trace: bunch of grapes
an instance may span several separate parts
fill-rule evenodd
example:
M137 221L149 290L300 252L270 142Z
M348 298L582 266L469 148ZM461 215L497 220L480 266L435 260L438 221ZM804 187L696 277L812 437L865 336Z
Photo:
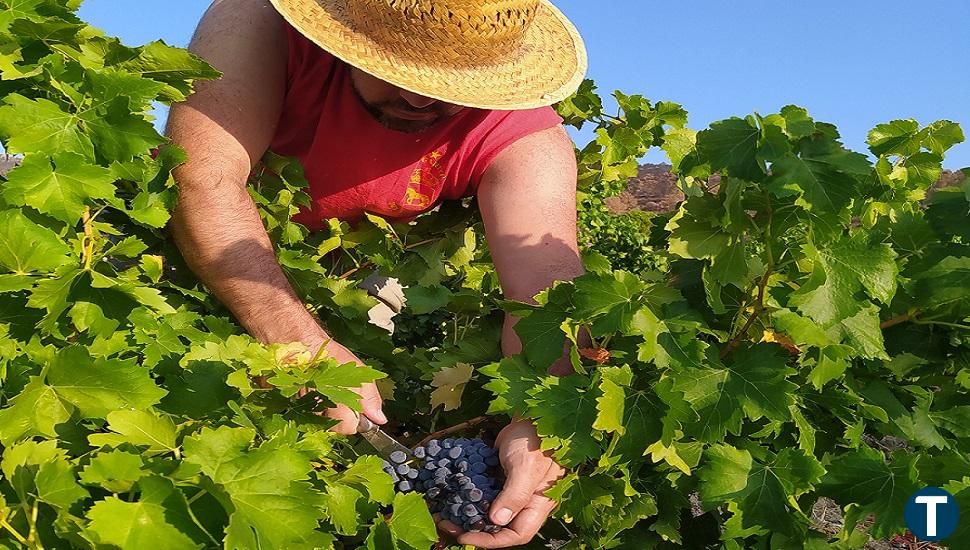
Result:
M411 457L402 451L395 451L390 456L390 462L385 461L384 470L395 482L397 490L401 492L415 491L423 493L432 513L440 513L441 517L471 532L483 531L493 533L501 529L489 521L487 513L491 503L501 490L501 482L489 473L499 473L499 460L494 449L480 439L449 438L441 441L430 440L427 445L415 448Z

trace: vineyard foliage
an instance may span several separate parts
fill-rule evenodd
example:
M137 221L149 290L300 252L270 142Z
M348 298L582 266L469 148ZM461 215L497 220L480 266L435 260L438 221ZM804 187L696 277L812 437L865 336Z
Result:
M292 345L263 347L246 334L188 271L164 230L178 195L170 173L186 156L155 131L150 105L185 100L194 81L219 75L188 52L157 42L132 49L76 18L77 0L0 0L0 143L23 161L0 185L0 548L315 548L428 549L438 537L420 496L395 494L379 460L354 438L333 435L316 411L336 403L354 404L353 387L375 379L385 397L390 431L407 441L488 413L487 433L511 414L534 419L543 444L569 472L549 493L561 503L540 536L576 549L662 547L859 548L866 538L853 528L874 514L869 531L879 538L903 531L902 505L915 489L928 485L945 487L970 511L970 179L932 193L946 150L964 139L957 123L896 120L875 127L867 139L871 156L845 149L835 127L792 105L775 114L730 118L695 133L680 105L616 93L621 112L608 116L590 81L557 108L570 125L594 124L597 139L579 151L581 237L588 274L541 293L535 305L503 301L474 204L453 203L408 225L372 217L354 226L334 220L314 234L289 219L308 200L299 163L269 153L253 176L251 192L294 288L335 337L367 360L369 368L339 365ZM603 199L619 192L652 146L667 151L687 198L675 213L613 217ZM378 302L356 285L374 270L402 280L408 301L394 336L368 322L367 311ZM810 529L811 506L824 495L845 508L845 529L833 536ZM498 341L505 312L518 315L523 354L503 359ZM571 348L572 377L545 376L545 370L585 328L593 340L592 349ZM950 547L970 547L970 523L963 522ZM907 443L891 453L874 443L886 435ZM296 396L306 386L323 399ZM265 376L274 388L254 384L255 376Z

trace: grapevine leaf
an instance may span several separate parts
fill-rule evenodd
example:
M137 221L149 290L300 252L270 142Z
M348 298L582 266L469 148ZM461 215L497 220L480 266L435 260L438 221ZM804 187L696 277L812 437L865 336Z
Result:
M846 371L850 365L849 361L852 349L845 346L825 346L818 351L819 355L815 366L808 375L808 379L819 391L826 384L831 381L840 379Z
M137 410L112 411L107 414L108 426L114 434L92 434L88 439L93 446L116 445L127 443L140 446L147 446L147 450L151 452L170 452L176 450L176 429L174 423L167 417L157 415L149 412Z
M405 289L405 294L407 307L415 314L419 315L429 313L439 309L447 305L453 294L449 289L443 286L428 287L416 286L412 286Z
M330 399L336 404L343 404L355 410L360 410L359 395L349 390L353 390L381 378L386 378L385 374L372 368L354 363L347 363L339 366L333 360L315 368L311 376L316 391Z
M18 274L49 271L66 264L70 261L70 250L53 231L30 220L18 209L0 210L0 265Z
M31 154L26 157L20 166L8 175L8 182L3 191L3 197L7 202L19 206L27 205L72 225L80 220L86 203L92 199L109 199L114 197L113 177L108 169L88 163L83 157L75 154L60 154L50 157L45 154Z
M964 142L965 138L964 132L959 124L945 120L941 120L932 124L927 127L927 136L922 145L932 153L941 156L954 145Z
M185 50L169 46L162 41L156 41L141 47L137 58L120 64L117 68L166 84L160 95L162 101L184 101L191 92L191 81L198 79L213 79L222 75L201 59Z
M307 481L307 474L312 468L308 459L292 448L293 440L292 435L284 433L258 447L249 448L256 433L249 429L222 427L217 429L205 428L196 435L188 438L184 442L186 461L200 466L203 472L226 491L234 509L230 510L230 520L226 532L226 545L231 547L308 548L319 542L324 535L314 530L323 516L321 495L313 490Z
M916 280L913 286L913 293L921 306L928 309L955 307L957 311L970 313L970 287L966 284L970 277L970 257L958 257L948 256L926 271L914 276Z
M875 521L869 532L875 537L883 538L900 531L904 524L903 510L909 497L920 488L917 482L916 462L919 456L900 452L893 452L891 461L888 465L881 451L863 446L854 451L837 457L827 466L827 471L818 488L820 495L830 497L844 508L852 504L860 505L862 513L874 513Z
M713 258L724 251L729 245L731 238L723 229L712 224L708 221L695 219L683 211L669 222L665 229L671 232L668 248L670 252L684 258L702 259Z
M34 482L37 489L37 499L58 508L67 509L78 501L90 497L89 493L78 484L72 467L66 459L58 457L52 460L45 462L39 466Z
M806 248L807 254L815 259L814 270L809 280L793 294L789 303L796 306L802 312L826 327L855 315L861 309L856 293L864 289L874 298L887 304L895 294L898 269L895 260L896 254L888 244L870 244L866 235L859 233L822 249Z
M460 406L462 394L466 385L470 380L474 372L473 368L465 363L459 363L453 367L445 368L435 373L431 385L436 389L431 392L430 401L432 408L442 405L444 411L454 410Z
M84 469L80 476L81 482L90 485L98 485L113 493L122 493L130 491L134 484L142 477L144 464L140 455L123 451L116 450L104 453L98 453Z
M53 438L57 436L55 427L69 420L74 408L59 398L55 389L44 384L41 377L32 377L30 383L8 403L8 407L0 410L0 443L7 447L31 435L38 435Z
M915 154L921 150L922 143L924 136L920 131L919 123L911 119L905 120L895 120L888 123L878 125L869 132L867 140L871 152L877 156L887 155L908 156Z
M625 413L624 407L625 395L625 388L631 384L633 379L633 373L629 366L619 367L600 368L601 378L599 385L601 394L596 400L597 417L592 426L598 430L618 433L622 435L625 431L624 419Z
M33 100L16 93L8 96L3 100L8 104L0 108L0 136L7 138L6 147L9 153L41 153L52 154L60 152L77 154L88 159L94 160L94 146L91 140L80 128L78 116L63 110L54 102L41 98Z
M91 521L85 534L96 543L113 545L126 550L134 550L148 547L169 550L195 549L200 547L189 537L166 521L166 509L158 504L143 502L125 502L115 497L110 497L95 504L87 514Z
M405 543L407 548L419 549L427 548L438 540L437 530L434 522L428 511L428 507L421 495L414 493L403 494L397 493L392 504L393 514L388 523L392 535L396 540Z
M705 464L700 470L698 475L701 481L699 493L704 507L708 509L726 502L731 496L741 491L747 486L748 478L753 466L753 459L748 451L736 448L726 444L714 444L704 452Z
M764 170L758 161L756 155L761 132L749 119L732 118L711 124L710 129L700 132L697 136L697 149L701 156L709 160L714 171L725 170L731 176L752 181L759 181L764 178Z
M832 217L841 214L856 194L860 178L867 176L871 173L872 167L864 155L853 153L824 141L816 141L804 147L800 156L789 154L773 163L771 177L766 187L777 196L782 197L793 194L798 195L797 203L809 211L824 217Z
M140 367L134 359L127 360L92 358L84 347L72 346L61 350L55 357L48 372L47 381L61 398L77 407L82 416L90 418L103 418L111 411L129 408L143 409L156 404L167 392L156 385L144 368Z
M539 379L538 372L522 356L517 355L480 368L479 372L491 378L483 387L492 393L493 397L488 410L488 414L505 413L521 414L524 410L524 404L529 395L529 391L537 385Z
M591 390L581 376L574 375L566 378L546 377L539 386L528 392L531 398L527 400L530 416L536 419L537 431L543 439L542 446L543 450L555 449L555 457L565 467L573 466L598 455L599 445L593 435L593 424L597 418L596 399L598 392ZM562 411L570 411L565 416Z
M791 420L789 407L793 402L792 395L797 386L785 378L795 371L786 366L787 358L782 347L769 344L760 344L753 347L739 350L734 353L733 362L721 368L686 369L674 375L674 389L683 392L685 398L702 419L691 426L691 430L700 430L700 437L707 441L721 440L727 432L737 433L740 427L742 414L755 421L764 417L780 421Z
M515 326L515 330L522 342L525 355L539 369L546 368L563 356L566 336L562 329L562 325L566 318L566 312L562 310L553 310L545 309L533 313L518 322Z

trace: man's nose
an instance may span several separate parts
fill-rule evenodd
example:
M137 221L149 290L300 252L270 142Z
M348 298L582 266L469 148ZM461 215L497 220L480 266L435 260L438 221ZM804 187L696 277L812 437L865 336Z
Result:
M401 97L413 107L417 109L423 109L437 102L438 100L404 90L400 92Z

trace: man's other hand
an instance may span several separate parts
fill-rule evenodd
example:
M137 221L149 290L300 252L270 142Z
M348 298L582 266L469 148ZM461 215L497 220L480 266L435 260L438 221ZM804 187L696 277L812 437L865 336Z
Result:
M360 397L361 413L377 425L387 424L387 419L382 410L382 399L375 383L368 383L354 390ZM358 414L345 405L339 405L318 414L339 421L331 430L344 435L351 435L356 433L359 420ZM353 354L350 350L329 338L321 338L316 344L310 346L310 350L316 350L321 346L325 346L324 355L331 357L340 364L353 363L363 366L363 362ZM308 394L311 390L305 389L298 392L297 397L302 397Z
M496 440L496 448L507 477L503 490L490 506L489 517L494 524L502 526L502 530L493 534L465 532L449 521L439 521L439 529L458 539L459 543L482 548L505 548L526 544L534 537L555 507L557 503L544 495L566 472L551 458L540 450L540 439L533 424L528 421L513 421L501 431Z
M382 411L382 400L377 387L375 383L368 383L355 390L361 397L360 402L363 414L375 424L382 425L388 421ZM345 435L356 434L359 420L358 414L345 405L338 405L337 407L329 409L320 414L340 422L330 430Z

